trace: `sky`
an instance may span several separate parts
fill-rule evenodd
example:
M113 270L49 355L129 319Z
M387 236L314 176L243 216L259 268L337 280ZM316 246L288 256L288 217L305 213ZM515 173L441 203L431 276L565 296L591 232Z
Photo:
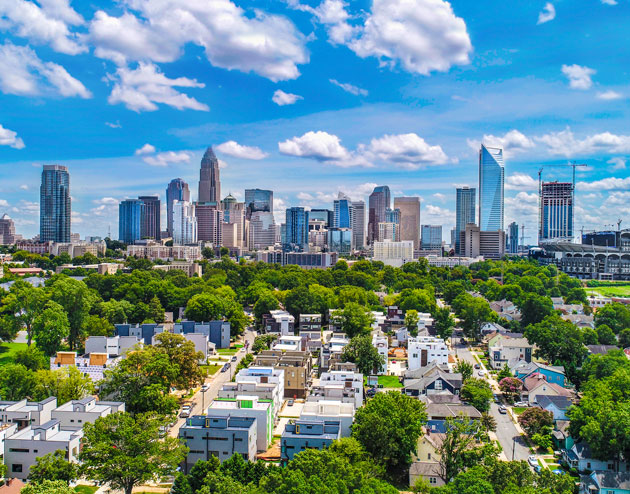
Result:
M620 218L630 228L630 130L629 121L630 75L630 0L497 1L493 0L352 0L121 0L115 1L13 0L0 3L0 213L13 217L18 232L29 238L39 232L39 187L42 164L66 164L70 170L74 233L117 237L119 200L140 195L159 194L164 202L167 183L178 176L187 181L196 199L201 155L211 145L221 161L222 194L243 198L245 188L272 188L278 221L287 206L330 207L339 191L365 201L375 185L389 185L393 196L416 195L422 197L421 224L442 224L444 239L449 241L455 214L455 186L478 186L478 150L481 143L505 148L505 226L514 221L525 226L525 243L536 242L538 171L545 180L571 181L571 160L589 165L577 171L575 230L608 228Z

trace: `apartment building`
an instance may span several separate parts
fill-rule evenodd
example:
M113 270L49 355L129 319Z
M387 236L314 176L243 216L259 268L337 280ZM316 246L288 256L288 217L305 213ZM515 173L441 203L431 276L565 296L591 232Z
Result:
M429 336L419 336L417 337L409 337L408 342L408 369L412 370L424 367L434 362L440 365L448 365L449 350L444 340L440 338Z
M355 408L353 403L343 403L339 401L331 401L324 400L320 401L307 401L304 405L300 418L301 420L335 422L340 422L340 437L349 437L351 433L351 428L354 418Z
M311 384L312 363L309 352L303 352L271 350L265 350L258 354L254 362L254 366L273 367L284 371L284 389L285 397L290 398L305 398L307 394L307 390Z
M336 421L310 420L297 419L289 421L286 426L281 438L281 460L284 465L293 459L295 455L307 449L323 449L329 446L332 442L341 438L341 431L340 422Z

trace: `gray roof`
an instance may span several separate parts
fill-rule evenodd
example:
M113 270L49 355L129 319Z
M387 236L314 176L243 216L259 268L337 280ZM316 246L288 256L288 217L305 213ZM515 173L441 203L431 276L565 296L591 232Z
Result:
M626 472L595 471L591 476L595 478L600 489L605 488L630 490L630 473Z
M440 467L438 462L413 462L410 467L410 475L427 476L434 476L439 475Z
M439 378L450 383L454 387L462 387L462 374L450 373L438 370L433 373L420 379L405 379L405 389L414 389L423 390L433 382Z
M599 354L604 355L608 353L609 351L618 349L618 347L614 345L587 345L588 350L592 354Z
M567 410L572 404L571 400L564 396L539 395L537 398L537 403L541 408L545 408L551 404L555 405L558 409L563 410Z
M429 419L436 417L456 417L461 414L471 418L480 418L481 414L477 409L470 405L456 404L443 404L429 403L427 406L427 412Z

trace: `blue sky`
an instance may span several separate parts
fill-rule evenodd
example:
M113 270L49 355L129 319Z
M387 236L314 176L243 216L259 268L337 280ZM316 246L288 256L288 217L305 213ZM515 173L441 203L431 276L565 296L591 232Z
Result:
M579 173L575 228L603 228L620 218L629 223L630 180L626 160L630 154L629 0L490 1L394 0L357 1L327 0L122 0L118 2L51 0L14 0L0 5L0 212L14 217L18 231L28 237L38 232L38 189L42 163L62 163L70 168L73 203L73 231L85 235L117 234L117 204L120 199L153 193L162 195L171 178L183 177L196 195L200 158L206 146L213 145L222 162L222 189L242 199L245 187L273 188L278 216L287 205L329 206L340 189L355 198L366 198L374 185L388 184L395 195L421 195L423 224L443 224L445 240L454 222L454 186L461 184L477 186L477 150L481 141L506 148L506 225L513 220L526 225L526 235L535 241L537 172L542 165L544 179L570 180L570 159L590 165Z

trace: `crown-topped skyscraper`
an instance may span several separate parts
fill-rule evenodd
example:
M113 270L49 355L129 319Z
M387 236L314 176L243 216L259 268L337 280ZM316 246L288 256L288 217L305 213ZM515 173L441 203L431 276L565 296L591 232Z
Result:
M201 161L198 201L201 202L215 202L220 206L220 186L219 165L218 160L213 152L212 147L208 147Z

